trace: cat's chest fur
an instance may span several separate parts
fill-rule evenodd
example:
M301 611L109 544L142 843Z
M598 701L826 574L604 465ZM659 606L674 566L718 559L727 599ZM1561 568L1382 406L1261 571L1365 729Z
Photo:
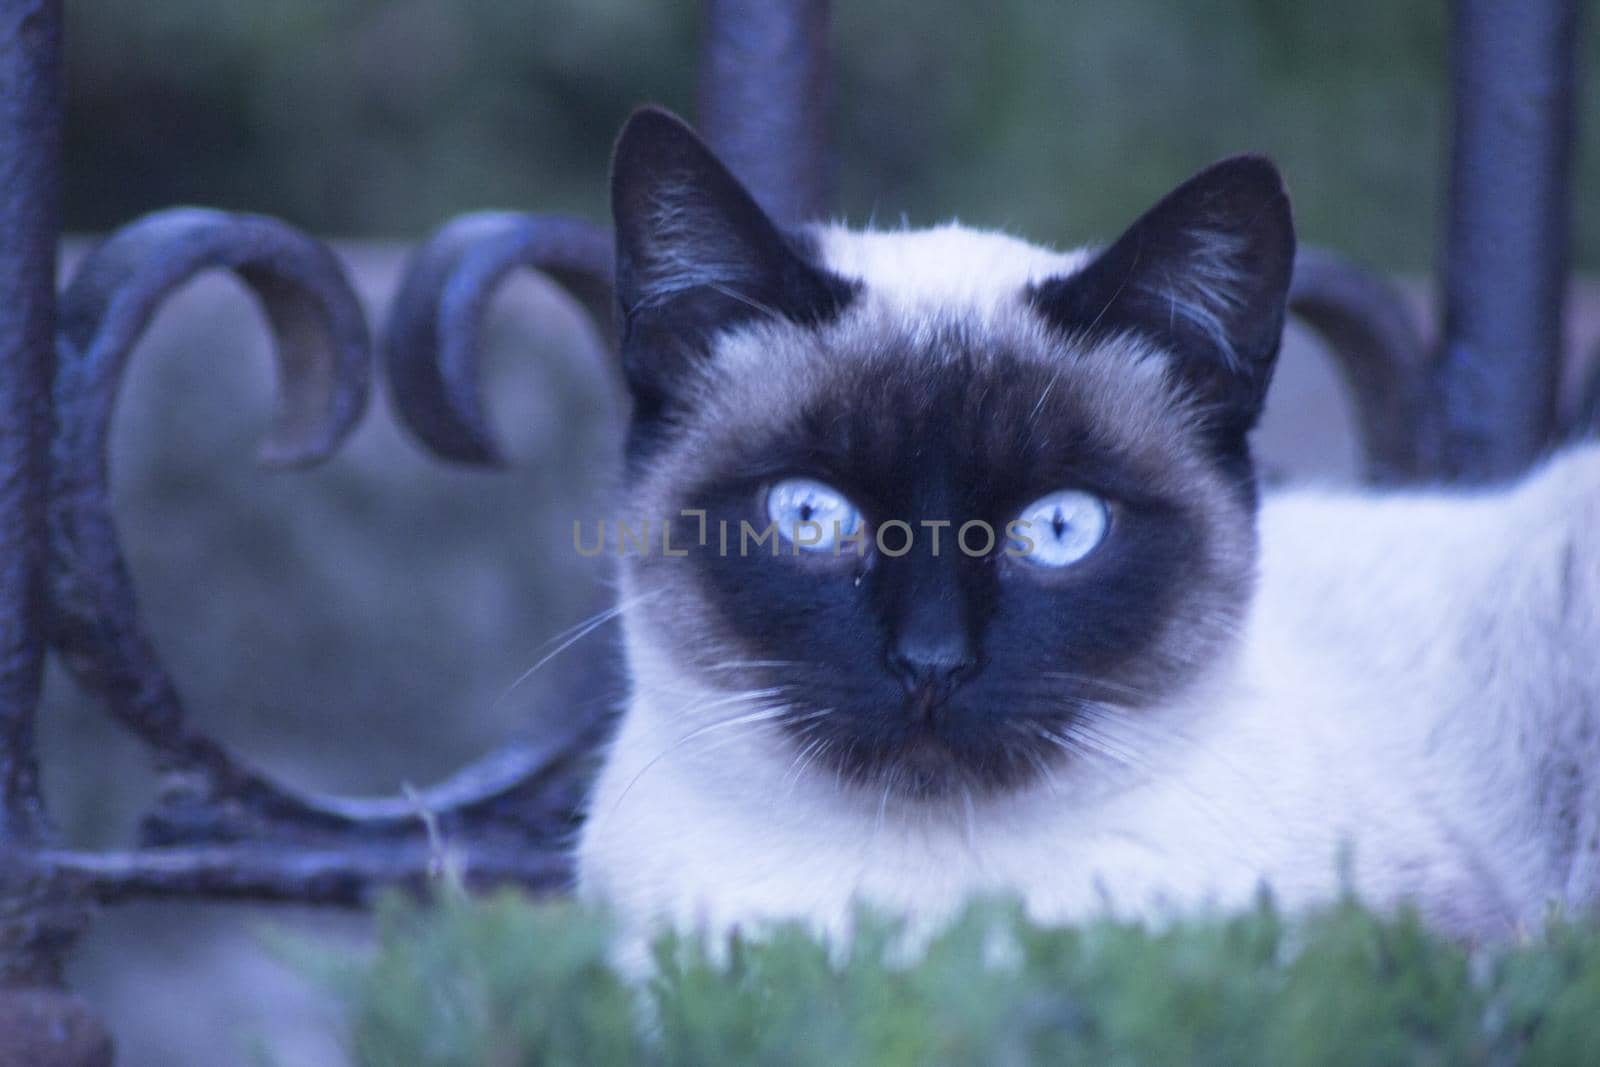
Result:
M865 797L802 769L794 753L737 730L685 743L684 709L696 700L642 649L636 661L641 693L626 717L598 786L580 858L584 890L611 899L625 916L717 929L788 917L840 930L858 902L936 923L974 892L1018 893L1036 917L1067 921L1105 912L1136 916L1245 904L1265 885L1288 907L1333 898L1346 884L1379 906L1411 901L1435 924L1474 936L1496 937L1536 922L1553 901L1578 905L1594 896L1600 797L1583 772L1600 763L1592 712L1600 700L1600 448L1566 456L1515 492L1474 497L1289 494L1263 507L1261 583L1238 659L1192 696L1104 739L1106 772L1091 760L1017 796L955 804L935 813Z

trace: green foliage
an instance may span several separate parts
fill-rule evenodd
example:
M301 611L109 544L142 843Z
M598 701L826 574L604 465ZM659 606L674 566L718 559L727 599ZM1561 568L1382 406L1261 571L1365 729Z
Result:
M873 0L832 6L840 209L852 221L935 223L955 216L1064 246L1112 237L1134 214L1202 165L1237 151L1271 152L1286 171L1302 235L1383 267L1424 268L1433 258L1444 187L1448 5L1431 0L1126 0L1074 3ZM643 5L619 0L290 0L219 4L212 0L97 0L69 4L66 199L71 226L98 230L180 200L280 214L315 232L415 237L451 214L486 207L518 207L605 217L604 174L610 142L630 108L649 99L692 113L697 44L695 0ZM1576 206L1600 193L1600 79L1587 78L1577 102ZM1600 260L1600 213L1577 212L1574 262L1591 270ZM1600 35L1585 34L1579 66L1600 61Z
M314 967L342 1004L354 1061L364 1067L507 1067L526 1064L777 1065L800 1067L1057 1064L1376 1065L1412 1064L1593 1063L1593 1036L1600 1013L1600 924L1555 920L1539 937L1516 945L1473 949L1429 931L1414 915L1381 916L1349 900L1302 919L1285 919L1266 900L1243 914L1191 920L1158 929L1105 920L1064 928L1036 927L1007 901L977 902L912 962L894 926L866 915L849 949L821 944L796 927L777 928L759 942L736 938L713 952L695 940L668 935L656 943L654 977L629 983L606 964L610 942L604 917L571 903L534 903L509 893L478 901L453 892L429 907L389 900L379 912L377 949L361 962L323 959Z
M634 993L607 964L608 932L602 917L569 904L531 904L510 893L479 901L454 893L425 911L393 898L381 905L376 918L382 947L372 959L358 963L320 955L300 945L292 954L340 997L347 1009L354 1059L367 1067L506 1067L523 1064L601 1064L641 1062L642 1048L634 1021Z

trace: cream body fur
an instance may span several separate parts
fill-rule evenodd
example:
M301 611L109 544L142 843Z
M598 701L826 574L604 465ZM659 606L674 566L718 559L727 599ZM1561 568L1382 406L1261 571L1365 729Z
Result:
M1147 917L1245 903L1265 885L1290 908L1333 897L1346 877L1366 900L1385 907L1409 900L1439 926L1474 936L1497 936L1537 921L1550 905L1592 903L1600 876L1600 523L1600 446L1561 454L1512 488L1476 493L1285 492L1262 501L1257 590L1236 648L1177 699L1104 728L1104 759L1075 762L1013 793L936 804L871 792L810 766L755 712L738 724L739 700L696 683L676 667L658 621L634 609L624 618L634 692L598 780L578 853L581 892L607 901L637 935L662 922L716 931L793 918L839 932L859 902L905 914L922 926L938 923L975 892L1014 892L1040 920L1074 920L1101 913ZM819 232L822 261L866 287L837 328L892 318L908 330L937 315L993 324L1014 316L1022 287L1082 262L996 235L952 227L917 233ZM729 362L761 356L735 336L722 349ZM770 390L804 388L803 366ZM640 592L625 564L623 602Z

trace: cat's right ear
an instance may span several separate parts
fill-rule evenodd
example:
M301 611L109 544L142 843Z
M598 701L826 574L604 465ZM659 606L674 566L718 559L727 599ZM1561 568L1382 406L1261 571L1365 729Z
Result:
M616 291L621 310L624 370L634 397L636 418L660 411L690 363L706 356L717 333L756 317L771 316L802 323L825 321L847 304L853 285L809 263L800 242L777 227L729 170L682 120L660 108L636 110L622 129L612 159L611 194L616 237Z
M1250 429L1259 416L1280 345L1296 241L1289 204L1278 170L1263 156L1238 156L1207 168L1169 194L1077 273L1043 282L1031 291L1032 302L1058 329L1082 336L1137 333L1166 348L1174 372L1201 405L1212 428L1232 438Z

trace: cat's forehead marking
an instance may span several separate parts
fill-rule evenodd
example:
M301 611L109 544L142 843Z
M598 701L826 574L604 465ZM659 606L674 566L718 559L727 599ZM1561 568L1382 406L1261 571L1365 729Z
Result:
M933 316L921 316L879 304L876 309L858 308L820 334L791 324L759 322L721 339L717 359L707 367L694 413L671 448L677 461L656 464L642 482L640 503L664 515L681 506L682 472L722 469L751 442L771 440L774 431L802 433L792 419L801 412L832 412L848 435L879 443L890 462L898 446L915 451L928 424L911 416L953 380L989 402L977 404L995 420L983 427L950 425L949 432L966 431L968 442L989 441L970 454L975 462L1005 470L1017 461L1014 449L1028 442L1078 438L1102 452L1120 455L1141 470L1150 490L1175 496L1185 490L1219 497L1225 492L1196 436L1193 409L1170 385L1162 352L1133 337L1116 337L1096 342L1091 354L1052 334L1041 321L1021 315L1003 316L944 351L937 340L950 335ZM1045 366L1045 376L1016 373L1023 363ZM896 443L885 417L913 436Z
M818 227L813 233L822 262L841 276L861 280L875 297L908 307L935 307L982 313L1010 305L1028 285L1078 270L1088 257L1084 251L1056 252L998 232L975 231L953 224L924 230L855 232L838 227Z
M799 411L835 410L841 418L876 419L885 403L937 386L950 369L975 393L1014 394L991 407L1021 439L1031 436L1044 409L1076 412L1072 427L1119 455L1142 456L1157 482L1210 478L1195 428L1195 410L1169 376L1166 352L1135 335L1077 338L1056 332L1027 301L1028 286L1079 270L1091 252L1058 253L1000 234L946 229L856 233L826 229L813 232L813 253L837 274L861 282L861 290L838 318L816 327L771 317L751 320L717 337L714 357L698 367L692 416L685 419L673 450L694 469L716 466L739 441L759 440ZM671 512L681 464L662 463L645 480L652 505ZM1047 376L1015 373L1022 365L1045 366Z

